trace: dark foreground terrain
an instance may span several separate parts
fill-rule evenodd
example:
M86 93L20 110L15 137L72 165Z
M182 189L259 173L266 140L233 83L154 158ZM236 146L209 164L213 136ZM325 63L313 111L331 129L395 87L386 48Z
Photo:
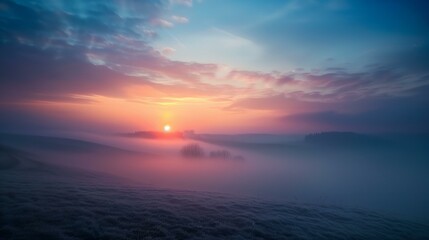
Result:
M328 206L304 205L295 203L281 204L246 198L240 198L211 193L148 189L139 187L120 179L106 175L71 169L50 165L36 160L37 156L8 147L1 146L0 151L0 203L1 207L0 222L0 239L165 239L429 239L429 227L411 222L401 221L370 212L353 209L347 209Z

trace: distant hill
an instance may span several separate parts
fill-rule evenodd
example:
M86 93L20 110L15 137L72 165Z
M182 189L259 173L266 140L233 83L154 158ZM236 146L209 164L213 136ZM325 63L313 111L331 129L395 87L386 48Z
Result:
M40 149L60 152L77 153L101 152L108 153L114 153L135 154L136 152L131 151L115 147L88 141L75 139L58 137L40 136L28 135L10 134L6 134L0 133L0 145L21 149L20 148Z
M324 146L354 147L361 146L363 147L372 146L379 146L388 145L389 142L381 138L375 136L369 135L350 132L323 132L319 133L313 133L305 136L304 141L305 143L310 144Z
M281 144L300 141L302 139L302 135L288 135L274 134L252 133L247 133L243 134L195 134L190 137L192 138L207 141L219 141L231 143L250 143L271 144Z

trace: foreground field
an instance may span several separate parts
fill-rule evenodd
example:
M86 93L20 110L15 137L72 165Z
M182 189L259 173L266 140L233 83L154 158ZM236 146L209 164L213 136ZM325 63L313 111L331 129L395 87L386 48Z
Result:
M287 239L423 239L429 237L429 228L424 225L394 219L366 211L325 206L309 205L293 203L277 203L204 192L164 190L143 188L124 180L107 175L55 166L37 161L31 154L6 147L1 147L1 168L0 203L1 207L0 232L2 239Z

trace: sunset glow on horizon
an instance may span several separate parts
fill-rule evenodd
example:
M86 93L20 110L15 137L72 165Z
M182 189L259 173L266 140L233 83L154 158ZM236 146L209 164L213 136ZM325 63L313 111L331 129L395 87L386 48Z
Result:
M105 1L92 4L84 2L63 2L59 4L43 1L31 2L12 0L0 4L1 23L12 27L2 28L1 57L1 125L4 129L31 130L55 129L99 132L148 129L159 129L159 122L175 122L175 129L193 129L203 132L232 132L304 133L329 130L375 132L428 132L429 113L427 109L428 69L427 18L424 3L402 1L391 3L329 0L323 1L233 1L160 1L129 2ZM28 15L40 17L40 23L27 22ZM227 4L230 11L221 11Z

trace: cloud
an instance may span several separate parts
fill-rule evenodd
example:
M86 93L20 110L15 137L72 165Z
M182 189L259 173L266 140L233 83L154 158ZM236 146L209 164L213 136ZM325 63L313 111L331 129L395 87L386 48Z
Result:
M429 110L427 107L429 103L429 99L428 94L429 90L429 86L425 86L410 90L405 96L392 98L382 97L376 97L364 99L356 102L345 102L333 104L328 104L323 108L305 112L297 112L283 116L281 120L286 124L306 126L314 129L325 130L334 130L357 131L374 132L429 133L429 127L427 123L429 120Z
M193 3L193 0L170 0L170 1L172 4L181 5L189 7L192 7Z
M426 125L429 120L429 111L421 106L408 108L399 108L389 107L381 108L369 111L365 111L357 113L344 113L333 111L315 112L284 116L282 119L285 123L290 124L298 123L302 125L307 125L308 129L313 128L321 130L359 131L368 132L376 132L380 133L385 132L414 133L429 133L429 127Z
M159 18L162 11L162 1L126 2L118 4L113 1L104 1L97 4L82 4L82 10L74 8L72 3L60 5L50 5L46 2L37 2L31 5L25 2L17 1L6 1L7 10L3 12L2 20L3 38L10 40L19 38L31 40L33 42L51 40L68 40L68 44L78 43L85 40L89 37L96 36L102 39L107 35L118 34L132 36L136 38L142 37L137 30L138 27L146 24L152 20ZM30 21L27 19L38 19L38 21ZM126 22L126 26L122 25Z
M228 79L232 79L238 81L242 81L248 83L255 83L260 82L271 83L276 81L277 77L273 74L266 73L254 71L233 70L231 71L230 71L227 77Z
M219 99L217 107L228 111L265 111L277 116L287 115L284 120L345 128L356 128L359 121L366 127L372 124L375 130L380 123L371 122L370 116L399 118L408 114L409 106L393 100L400 99L416 109L411 117L418 120L418 111L425 113L424 106L428 106L429 81L427 44L420 42L401 51L386 55L380 63L357 69L349 69L345 67L335 67L283 72L267 72L238 69L230 66L210 63L214 59L236 59L243 62L243 55L250 61L262 49L252 40L215 27L189 42L189 47L210 46L211 50L206 56L219 58L207 59L206 63L177 61L169 58L173 53L176 59L180 54L190 54L185 51L176 51L170 46L157 51L151 44L158 38L158 31L165 31L176 23L185 23L187 18L173 15L170 22L164 19L166 11L171 15L167 1L122 2L106 1L89 4L81 2L80 8L69 2L59 5L48 5L43 1L32 4L18 0L4 2L0 14L1 39L0 44L0 98L3 105L38 101L89 104L95 100L90 96L100 96L152 103L156 102L155 98L199 97L208 101ZM403 121L403 126L393 124L386 127L392 129L409 125L425 129L421 122ZM192 1L175 1L175 4L192 5ZM380 115L373 112L376 105L376 110L385 113ZM206 47L195 52L206 53ZM402 106L396 110L388 110L395 106ZM406 100L412 98L423 99L419 101ZM426 119L427 115L423 114L420 119Z
M259 83L260 88L271 89L270 94L274 93L283 94L286 98L312 102L336 102L355 101L363 99L382 96L392 98L412 94L408 90L429 85L429 74L422 72L412 71L400 69L392 66L373 66L365 69L359 72L352 72L342 68L333 68L311 72L302 71L298 72L280 73L276 72L270 73L232 70L227 77L232 80L245 82L254 85ZM241 105L240 100L234 104L237 107Z
M151 23L155 26L160 26L166 28L170 28L174 26L175 25L171 22L167 20L159 18L155 18L157 19L153 19Z
M54 51L49 51L25 46L15 45L0 46L1 51L5 54L0 57L0 63L2 67L0 70L1 81L3 86L0 90L2 101L27 101L33 99L52 99L53 96L76 94L96 94L114 96L123 96L123 90L127 85L140 84L145 84L146 80L142 78L129 77L111 70L100 64L94 65L87 62L83 57L79 55L77 49L71 50L62 49L62 51L67 57L56 58L57 53Z
M429 132L426 122L429 122L429 111L427 107L429 103L429 75L404 72L384 67L373 67L366 72L354 73L348 73L341 69L334 70L329 73L294 73L283 75L263 75L253 74L249 75L255 77L260 81L276 84L282 87L281 93L262 96L256 97L242 97L234 100L225 110L241 111L252 110L262 110L269 111L279 114L283 113L281 120L284 129L291 131L316 131L331 130L377 132Z
M171 16L172 21L177 22L175 23L185 24L189 22L189 19L187 18L186 17L173 15L172 18Z
M180 41L186 44L186 51L177 54L175 58L194 62L217 63L232 66L235 68L241 68L249 71L249 64L255 63L255 61L260 55L263 50L257 43L243 36L218 28L210 28L190 32L180 36ZM175 43L179 48L184 46L180 43L173 42L169 45L174 46Z
M3 103L25 102L37 100L77 102L76 95L97 95L120 98L133 98L137 96L130 95L130 88L138 89L147 86L171 96L188 96L235 95L237 90L230 86L222 84L210 84L201 82L201 79L207 78L212 79L217 71L218 66L209 64L186 63L169 60L159 55L141 54L134 56L144 62L140 64L133 59L127 63L128 59L114 59L113 57L118 55L116 51L109 53L101 52L97 54L91 53L83 54L86 50L81 48L63 49L59 59L56 51L50 51L26 46L10 45L0 47L3 54L0 57L0 77L2 85L0 89L0 98ZM131 75L131 70L141 74Z
M166 47L161 50L163 51L161 51L164 56L169 56L173 55L176 51L176 49L170 47Z
M82 4L85 11L79 11L69 4L48 6L41 2L31 6L23 2L7 1L1 17L2 40L0 46L2 53L0 60L1 65L0 72L2 87L0 91L5 101L27 101L31 99L60 99L58 95L85 94L92 94L117 97L127 97L125 90L131 87L159 83L153 86L161 88L161 84L175 85L194 84L188 88L200 88L211 89L212 85L201 83L203 79L215 76L218 66L213 64L188 63L170 60L161 54L173 54L174 48L166 48L160 53L148 44L157 36L152 22L159 20L162 13L162 1L138 2L124 2L104 1L94 5ZM28 21L29 17L39 21ZM32 86L32 88L25 88L21 86Z
M247 93L242 98L267 97L277 95L282 95L289 99L296 99L301 101L328 102L348 101L378 96L400 96L410 89L428 85L427 67L424 63L427 47L420 45L412 51L407 51L392 59L405 59L401 61L392 61L384 65L377 65L358 71L348 71L344 68L329 68L318 71L280 72L263 72L233 69L219 77L220 65L189 62L174 61L166 57L174 52L174 48L165 48L159 52L149 45L157 35L154 22L163 26L172 26L163 20L163 1L120 3L112 1L104 1L94 5L83 4L84 11L77 10L70 4L65 4L61 7L46 5L42 1L33 6L27 5L23 2L6 1L1 24L3 53L1 59L3 66L11 66L2 70L3 82L26 78L18 68L26 69L43 82L45 87L49 89L49 84L61 88L52 75L64 79L63 85L68 86L80 81L84 82L89 77L80 76L76 73L81 67L84 72L97 66L100 72L111 70L116 78L131 79L140 83L147 82L155 82L165 84L194 84L194 88L212 86L227 83L231 86L238 87ZM249 40L220 29L212 29L211 33L216 33L215 38L210 38L209 45L220 45L228 49L240 49L247 52L253 43ZM67 77L61 76L55 68L64 70L65 66L74 66ZM118 93L117 82L113 80L111 92ZM106 84L100 84L100 93L107 93ZM91 92L96 93L97 84L93 84ZM240 107L239 98L233 107ZM89 87L90 83L86 82L80 86ZM19 87L11 83L17 92ZM28 22L29 18L40 20ZM129 82L124 81L123 87ZM79 93L76 88L73 93ZM257 95L249 96L253 92Z

